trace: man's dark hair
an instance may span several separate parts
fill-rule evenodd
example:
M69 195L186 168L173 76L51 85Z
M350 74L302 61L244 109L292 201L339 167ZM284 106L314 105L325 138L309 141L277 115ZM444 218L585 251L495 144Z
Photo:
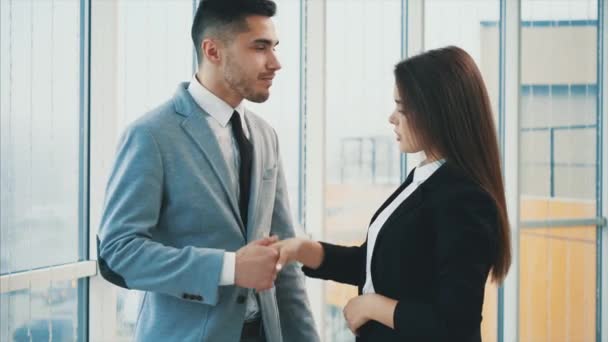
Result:
M201 44L204 39L210 35L214 35L216 38L228 41L237 33L247 31L246 17L253 15L257 15L269 17L273 17L276 12L276 4L271 0L203 0L198 7L193 22L191 32L192 39L196 50L199 65L203 59L201 48Z

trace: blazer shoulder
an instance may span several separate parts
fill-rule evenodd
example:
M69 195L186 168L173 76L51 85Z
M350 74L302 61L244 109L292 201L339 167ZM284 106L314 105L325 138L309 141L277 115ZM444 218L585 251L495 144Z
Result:
M468 214L480 215L496 221L498 214L498 208L492 196L476 182L468 177L458 170L446 164L446 168L438 170L437 179L433 181L427 180L427 184L425 193L426 207L432 212L438 215L457 211L465 215Z
M440 230L449 229L453 231L468 229L466 225L482 226L487 233L491 236L495 236L499 217L499 211L496 203L490 194L478 184L463 174L457 171L445 169L441 184L437 184L425 195L426 203L426 209L433 221L438 224Z

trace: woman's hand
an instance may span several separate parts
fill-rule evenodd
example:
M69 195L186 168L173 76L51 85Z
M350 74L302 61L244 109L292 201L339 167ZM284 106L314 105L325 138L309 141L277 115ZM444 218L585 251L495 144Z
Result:
M289 238L275 243L270 246L274 248L279 252L279 257L276 266L277 271L279 271L285 266L292 262L296 261L300 261L298 258L300 250L304 240L297 238Z
M398 301L375 293L371 293L352 298L347 304L343 311L346 320L351 331L356 335L359 328L370 320L376 321L394 330L394 314Z
M348 324L349 328L353 333L353 334L358 335L357 330L362 326L370 320L369 313L371 310L371 299L374 294L368 294L364 295L361 295L353 298L348 302L343 311L344 316Z

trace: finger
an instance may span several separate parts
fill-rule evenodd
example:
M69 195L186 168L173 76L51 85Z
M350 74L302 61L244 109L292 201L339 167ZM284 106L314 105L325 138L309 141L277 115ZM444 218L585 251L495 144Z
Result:
M266 237L259 239L252 242L251 243L251 244L261 246L268 246L270 243L270 237Z
M270 253L273 258L275 259L274 261L276 262L278 259L281 253L281 249L271 248L273 247L267 247L270 249Z
M278 242L278 236L274 235L273 236L267 237L265 237L254 242L255 244L263 246L269 246L277 242Z
M276 264L276 271L279 272L282 270L287 263L288 261L288 254L285 250L281 250L280 253L279 258Z
M354 327L353 323L349 321L348 323L349 329L349 331L350 329L352 333L356 335L356 329Z
M282 241L278 241L276 242L275 242L269 245L268 247L270 247L278 251L279 250L284 246L282 245L284 245Z

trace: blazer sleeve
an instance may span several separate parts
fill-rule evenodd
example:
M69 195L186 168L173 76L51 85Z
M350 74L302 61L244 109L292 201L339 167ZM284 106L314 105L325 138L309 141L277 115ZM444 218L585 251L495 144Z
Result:
M116 160L107 185L105 205L98 235L98 262L101 275L107 280L121 287L161 293L177 297L192 302L210 305L216 305L218 301L218 289L224 254L224 250L192 247L176 248L164 245L152 239L152 235L158 223L163 199L163 184L164 170L159 147L153 135L142 125L127 128L119 144Z
M316 330L305 287L304 277L300 269L293 262L280 271L275 282L276 295L280 318L281 331L285 341L302 342L316 342L320 340ZM295 236L295 231L291 215L284 171L278 149L278 140L275 132L275 143L278 163L277 184L271 224L271 235L277 235L282 239L290 238Z
M477 188L472 187L468 189L454 189L451 193L430 206L428 214L430 227L435 231L434 264L436 276L434 280L434 296L431 302L425 302L413 300L403 300L399 301L394 312L394 326L399 335L405 338L415 340L431 337L432 341L465 341L479 330L484 292L488 272L496 254L497 218L496 206L488 194Z
M367 248L366 243L360 246L354 246L350 247L334 245L324 242L320 242L324 251L324 258L319 268L313 269L303 266L302 268L305 274L310 277L324 279L357 286L361 285L364 269L366 253Z

